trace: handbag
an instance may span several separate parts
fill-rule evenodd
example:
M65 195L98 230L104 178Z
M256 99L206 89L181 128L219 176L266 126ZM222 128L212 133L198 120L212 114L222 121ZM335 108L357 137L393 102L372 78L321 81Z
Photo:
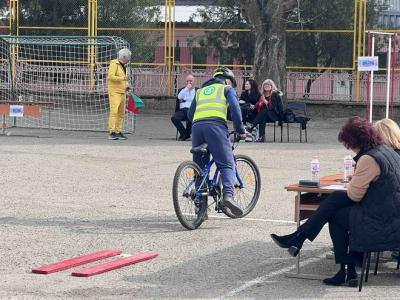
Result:
M291 109L290 110L289 108L285 110L283 114L284 117L284 121L287 123L294 123L296 121L296 117L294 113Z

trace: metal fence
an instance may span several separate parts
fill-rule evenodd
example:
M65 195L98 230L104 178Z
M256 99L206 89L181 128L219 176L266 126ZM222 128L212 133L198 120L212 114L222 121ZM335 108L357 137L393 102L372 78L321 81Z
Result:
M243 81L251 75L252 64L250 59L245 60L235 59L234 54L204 46L204 40L213 35L234 36L241 41L253 34L251 28L243 22L238 26L227 26L223 23L210 23L206 26L202 23L180 23L176 21L175 9L178 1L172 0L68 0L60 2L48 1L10 0L0 2L0 9L4 12L0 18L0 29L2 34L23 35L55 35L120 36L132 45L133 55L132 67L136 92L141 95L173 95L177 88L183 84L185 74L192 73L196 76L198 85L211 75L211 69L220 64L230 66L237 75L240 89ZM289 99L366 101L368 88L368 78L356 70L356 58L368 53L366 36L367 28L367 0L354 0L352 8L346 14L346 25L326 25L320 28L306 29L302 24L290 25L287 31L288 45L288 55L287 64L288 74L286 91ZM333 42L346 50L328 66L317 60L299 60L290 55L294 52L310 51L307 44L301 45L292 41L307 40ZM378 75L374 87L374 97L378 100L383 99L385 81L384 76ZM393 94L395 98L399 95L398 86L394 85ZM323 20L329 20L328 15L314 16ZM58 12L51 20L45 16ZM334 5L332 1L325 0L325 4ZM400 32L396 27L387 31ZM336 10L329 10L329 14L334 14ZM196 5L196 1L192 1L191 5Z

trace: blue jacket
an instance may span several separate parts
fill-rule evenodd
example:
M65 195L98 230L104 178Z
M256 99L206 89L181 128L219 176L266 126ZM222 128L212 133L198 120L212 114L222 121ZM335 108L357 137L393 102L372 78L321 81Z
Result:
M229 108L231 115L235 131L239 133L246 133L242 121L242 116L238 99L235 91L232 87L228 87L224 89L224 94L228 102ZM203 84L201 88L217 83L224 84L224 80L214 77ZM188 111L188 119L193 122L193 117L196 110L196 101L193 101ZM221 118L208 118L208 119L196 121L196 122L209 122L213 123L218 122L226 124Z

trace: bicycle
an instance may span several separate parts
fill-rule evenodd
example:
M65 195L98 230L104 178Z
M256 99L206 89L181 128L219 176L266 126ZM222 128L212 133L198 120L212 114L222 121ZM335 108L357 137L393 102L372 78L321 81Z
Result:
M180 164L177 169L173 181L173 201L175 212L179 221L186 229L193 230L199 227L203 222L207 215L207 209L215 203L215 210L219 213L223 213L231 218L241 218L249 214L254 208L259 198L261 186L261 179L259 170L255 162L249 157L245 155L234 155L236 167L236 178L234 196L235 201L243 211L242 216L236 216L228 209L223 206L222 183L219 170L212 158L202 170L194 161L185 161ZM204 158L207 154L207 144L203 144L190 150L191 153L199 154ZM232 151L238 146L238 140L234 139L232 146ZM208 206L208 198L213 197L213 202ZM211 171L215 169L214 174L210 177ZM251 198L246 200L247 196L251 196Z

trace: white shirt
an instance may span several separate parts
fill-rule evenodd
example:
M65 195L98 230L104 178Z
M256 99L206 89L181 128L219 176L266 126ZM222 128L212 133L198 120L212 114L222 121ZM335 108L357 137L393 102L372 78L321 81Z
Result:
M186 87L179 92L179 93L177 97L179 100L184 101L179 104L179 108L181 109L188 108L192 105L191 104L195 97L195 88L193 88L190 90Z

